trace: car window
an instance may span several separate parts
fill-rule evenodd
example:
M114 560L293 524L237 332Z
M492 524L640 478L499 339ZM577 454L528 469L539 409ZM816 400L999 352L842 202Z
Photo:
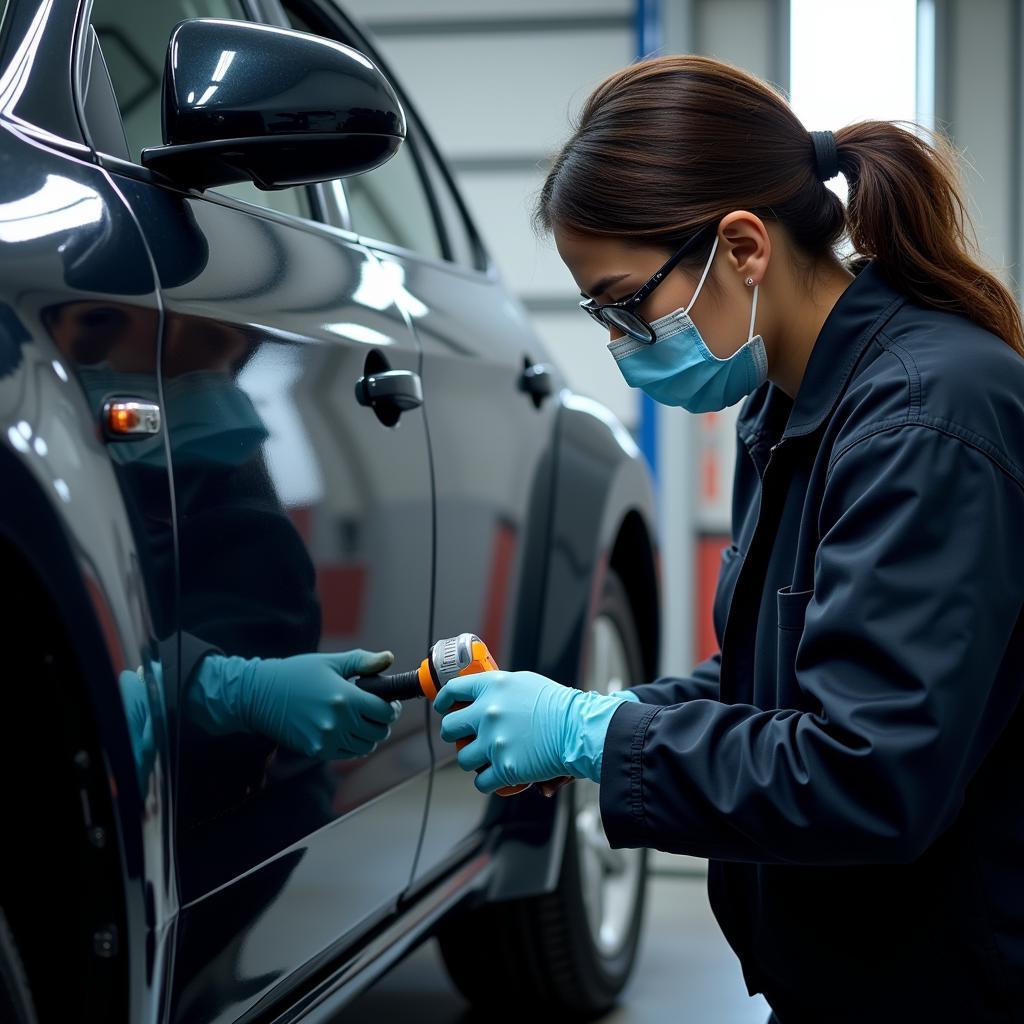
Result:
M433 259L443 259L445 255L431 196L417 157L414 128L410 122L407 140L387 163L371 171L344 179L344 185L352 230L368 238L400 246ZM338 34L326 26L315 25L286 3L285 8L291 26L297 30L338 38ZM341 42L350 43L342 37Z
M449 248L449 258L454 262L469 268L484 269L485 260L480 246L451 184L429 146L423 145L420 152L444 228Z
M407 140L392 159L373 171L347 179L344 183L348 204L352 230L373 239L397 245L434 259L443 259L443 252L432 208L412 149Z
M239 0L94 0L91 22L100 45L116 98L131 160L138 161L143 147L162 145L161 92L163 71L167 48L172 30L181 21L192 18L209 17L232 20L247 20ZM259 190L250 182L218 187L215 191L264 207L303 217L311 217L308 190L302 187L266 192Z

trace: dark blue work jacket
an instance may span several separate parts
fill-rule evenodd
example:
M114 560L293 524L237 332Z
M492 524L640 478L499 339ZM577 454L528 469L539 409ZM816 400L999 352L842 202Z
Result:
M889 285L876 264L869 264L840 297L816 341L795 401L769 382L750 395L739 419L732 546L724 554L713 614L721 651L687 676L636 687L642 703L623 702L610 723L603 758L600 804L612 847L647 847L711 858L709 888L714 912L742 963L749 990L764 992L783 1024L954 1022L961 1024L1024 1021L1024 621L1024 363L1005 342L961 317L916 305Z

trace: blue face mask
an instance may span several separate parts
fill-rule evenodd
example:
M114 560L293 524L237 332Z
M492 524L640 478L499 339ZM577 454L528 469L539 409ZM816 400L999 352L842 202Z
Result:
M753 334L757 303L758 287L754 286L748 341L732 356L721 360L709 350L689 315L705 282L717 249L717 236L692 300L688 305L651 323L657 339L652 343L641 342L627 336L608 345L628 385L641 389L656 401L664 405L681 407L693 413L720 411L740 401L767 379L767 358L763 339Z

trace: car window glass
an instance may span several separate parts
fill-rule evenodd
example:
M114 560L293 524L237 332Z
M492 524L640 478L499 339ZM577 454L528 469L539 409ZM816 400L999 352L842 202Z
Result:
M461 206L444 172L428 146L422 146L420 151L444 227L449 246L451 260L463 266L476 269L483 269L483 258Z
M444 251L429 193L414 152L413 127L410 123L408 139L387 163L369 172L345 179L344 183L352 231L368 238L400 246L433 259L443 259ZM285 8L292 27L300 31L331 35L329 31L317 28L286 4Z
M392 159L376 170L344 180L352 230L370 238L397 245L434 259L441 259L443 254L432 209L410 144L407 140Z
M92 12L92 24L99 40L118 104L131 159L138 162L143 147L162 145L161 92L164 63L171 32L178 23L189 18L208 17L232 20L247 20L239 0L95 0ZM301 187L269 192L260 191L250 182L218 187L216 191L260 206L303 217L311 216L308 191Z

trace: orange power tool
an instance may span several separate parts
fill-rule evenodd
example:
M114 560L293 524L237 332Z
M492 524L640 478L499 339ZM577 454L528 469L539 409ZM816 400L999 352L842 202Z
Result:
M354 681L360 688L379 696L388 701L425 697L432 702L441 688L452 678L483 672L497 670L498 666L483 641L473 633L464 633L457 636L441 640L432 645L427 656L416 670L394 674L359 677ZM501 796L511 796L529 789L529 783L500 788L496 792ZM461 750L471 739L465 738L456 741L456 747ZM452 706L452 711L467 706L465 701Z

